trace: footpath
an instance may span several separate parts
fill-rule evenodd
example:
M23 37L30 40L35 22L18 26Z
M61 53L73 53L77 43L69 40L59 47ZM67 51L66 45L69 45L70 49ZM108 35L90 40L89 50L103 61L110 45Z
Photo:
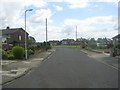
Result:
M120 63L119 64L120 57L110 57L110 54L108 54L103 52L97 51L99 52L95 51L91 51L83 49L81 49L81 51L88 55L90 58L93 58L98 61L105 64L118 70L120 70L120 69L119 67Z
M50 50L46 51L48 52L42 52L36 55L32 58L27 60L2 60L1 62L0 69L0 73L2 77L3 78L0 78L2 82L0 82L0 85L2 85L12 81L24 75L33 69L40 65L40 63L48 58L55 50L56 49L52 49Z

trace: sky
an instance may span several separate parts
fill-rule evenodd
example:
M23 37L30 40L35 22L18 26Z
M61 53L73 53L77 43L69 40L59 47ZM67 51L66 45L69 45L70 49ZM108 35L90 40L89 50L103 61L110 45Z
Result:
M0 28L2 29L7 27L8 26L11 28L21 28L21 26L24 30L25 24L24 19L25 11L25 10L32 9L34 9L32 11L28 11L26 17L27 15L27 29L26 29L30 36L33 36L36 40L37 42L41 42L45 41L46 35L45 37L46 31L45 20L47 17L48 23L48 40L60 40L70 38L75 39L76 37L76 25L77 27L77 38L82 38L80 37L87 38L93 38L97 39L98 38L105 38L103 37L111 38L117 35L118 33L118 0L0 0Z

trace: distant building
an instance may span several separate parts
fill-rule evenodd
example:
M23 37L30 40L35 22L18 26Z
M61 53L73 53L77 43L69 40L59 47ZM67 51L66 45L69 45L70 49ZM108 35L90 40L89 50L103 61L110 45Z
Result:
M11 49L9 48L15 45L19 45L24 47L25 45L25 30L24 30L21 28L11 28L7 27L6 29L2 29L2 45L3 49ZM27 38L26 38L28 42L28 34L26 31L26 34Z
M53 40L48 42L53 46L60 45L61 44L59 40Z
M97 47L107 47L107 43L97 43Z
M74 45L75 44L75 40L73 39L63 39L61 42L62 45Z

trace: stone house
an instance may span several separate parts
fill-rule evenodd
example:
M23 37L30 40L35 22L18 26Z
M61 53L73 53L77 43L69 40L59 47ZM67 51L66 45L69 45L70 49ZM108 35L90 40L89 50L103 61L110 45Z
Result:
M11 48L12 46L19 45L24 47L25 45L25 30L21 28L11 28L7 27L6 29L2 29L2 48L5 50L7 50ZM26 31L26 37L28 43L28 34Z

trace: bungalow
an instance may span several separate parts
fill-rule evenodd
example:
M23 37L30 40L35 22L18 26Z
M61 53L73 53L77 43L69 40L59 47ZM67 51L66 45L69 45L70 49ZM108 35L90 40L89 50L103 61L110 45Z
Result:
M24 47L25 45L25 30L24 30L21 28L11 28L7 27L6 29L2 29L2 48L6 50L11 49L9 48L15 45L19 45ZM26 36L27 38L26 38L28 42L28 33L26 31Z

